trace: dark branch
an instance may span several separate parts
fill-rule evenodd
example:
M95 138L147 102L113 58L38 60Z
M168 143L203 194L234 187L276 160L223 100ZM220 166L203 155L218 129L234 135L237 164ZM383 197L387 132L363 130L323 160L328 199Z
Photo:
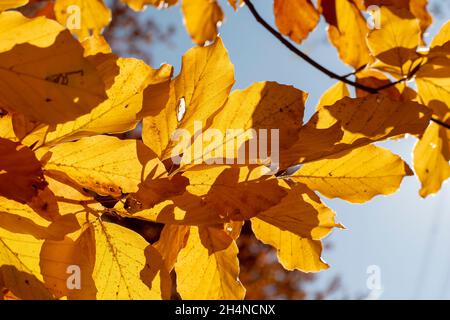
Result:
M437 124L442 126L446 128L446 129L450 129L450 124L444 123L446 122L440 121L441 120L435 118L431 118L431 121L436 123Z

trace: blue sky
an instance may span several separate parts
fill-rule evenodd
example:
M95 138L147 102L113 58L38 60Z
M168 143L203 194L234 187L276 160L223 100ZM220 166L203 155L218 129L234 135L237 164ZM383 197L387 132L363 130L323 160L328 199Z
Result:
M326 240L333 248L324 252L324 259L331 265L330 269L319 274L313 289L324 287L336 274L342 278L342 288L333 298L355 298L367 296L369 292L366 283L368 277L367 268L372 265L379 266L381 273L382 299L450 299L450 186L447 182L438 195L423 199L417 194L420 186L416 177L406 177L396 194L386 197L380 196L363 205L350 204L339 200L324 200L328 205L336 211L338 220L346 226L347 230L333 232ZM244 88L257 81L272 81L292 85L310 94L305 115L306 119L310 117L320 95L335 82L291 53L258 24L249 13L247 8L240 8L236 14L225 0L219 0L225 10L226 20L219 31L235 68L236 88ZM148 8L145 14L151 15L162 26L175 25L176 33L172 40L173 46L158 44L152 48L154 68L163 63L170 63L179 70L182 54L193 45L183 26L179 6L164 11ZM313 34L301 45L301 49L325 66L339 73L345 73L350 70L339 61L336 50L327 43L325 25L322 21ZM409 136L406 140L384 142L380 144L398 154L412 166L411 155L416 139ZM429 31L428 38L435 34L441 25L450 18L450 0L431 0L431 7L439 2L444 7ZM273 24L272 0L253 1L265 18Z

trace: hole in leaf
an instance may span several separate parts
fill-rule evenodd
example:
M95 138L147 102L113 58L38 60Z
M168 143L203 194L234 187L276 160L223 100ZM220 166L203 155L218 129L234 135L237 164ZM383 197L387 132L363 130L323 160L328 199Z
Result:
M186 112L186 102L184 97L181 97L178 103L177 110L176 109L177 115L177 120L178 122L182 121Z

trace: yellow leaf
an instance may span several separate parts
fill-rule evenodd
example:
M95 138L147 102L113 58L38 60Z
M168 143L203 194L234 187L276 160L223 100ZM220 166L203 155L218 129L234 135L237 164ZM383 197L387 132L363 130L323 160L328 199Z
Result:
M225 105L213 119L211 127L215 133L213 137L209 137L205 134L197 138L191 146L186 149L180 165L184 171L191 165L199 162L223 164L232 159L233 163L268 163L271 156L280 149L287 149L295 142L303 120L304 110L307 94L291 86L283 85L273 82L258 82L245 89L233 91ZM255 154L245 151L245 157L238 152L245 150L245 143L250 140L254 147L263 140L267 140L267 159ZM202 145L201 153L196 143L200 140ZM275 139L277 144L277 148L270 143ZM261 133L261 129L266 130L267 136ZM270 132L273 128L277 133ZM278 138L271 136L277 134ZM233 133L229 130L237 130Z
M324 106L329 106L334 104L338 101L345 97L349 97L350 93L348 89L346 84L342 82L338 82L335 84L326 91L322 96L316 108L316 110L318 110Z
M39 48L26 43L17 45L11 50L0 54L0 103L7 109L22 113L32 119L49 124L54 124L68 121L89 112L97 105L106 98L104 85L95 68L88 60L83 57L83 47L65 30L58 37L53 45L47 48Z
M0 11L3 11L8 9L15 8L23 6L27 4L29 0L3 0L0 4Z
M14 233L5 230L0 227L0 248L2 244L8 250L0 249L0 268L3 272L4 279L13 280L21 280L25 277L32 278L33 282L6 283L6 287L19 297L31 295L22 289L27 285L39 289L46 289L58 298L66 296L70 299L155 299L167 298L170 293L170 279L168 273L164 268L162 260L156 249L152 248L142 237L130 230L114 224L97 220L87 223L83 229L72 234L61 241L48 240L44 241L35 239L31 236ZM81 288L77 290L68 288L71 266L79 266L81 279Z
M258 239L264 243L272 246L277 249L278 261L282 264L285 269L290 270L298 269L304 272L317 272L328 268L329 266L321 260L322 245L320 241L310 239L301 237L289 231L282 230L262 220L255 218L253 218L251 223L253 231Z
M23 16L20 12L14 11L0 13L0 30L5 31L0 33L0 52L4 52L12 49L15 45L19 44L28 43L42 48L47 47L53 44L58 36L64 29L60 24L53 20L42 17L38 17L33 19L29 19Z
M80 226L74 214L69 214L62 216L54 217L50 220L49 218L42 215L34 208L37 201L28 205L22 204L15 201L0 197L0 227L11 232L18 234L26 234L31 235L37 239L41 239L62 240L66 234L79 230Z
M166 267L169 272L172 271L178 258L179 253L186 245L187 239L189 235L190 226L174 225L168 224L164 226L159 239L154 245L154 246L162 256Z
M110 195L115 197L119 197L124 193L136 192L139 185L150 171L158 168L159 162L155 160L152 152L146 148L140 141L134 140L121 140L115 137L107 136L92 136L94 137L84 138L76 142L66 143L60 144L50 149L48 162L45 155L43 161L47 161L45 165L46 170L58 171L64 173L83 187L96 192L101 195Z
M425 32L428 27L432 24L433 20L433 19L431 15L427 10L428 0L411 0L410 3L410 9L413 14L419 19L420 25L422 32Z
M447 21L442 27L439 32L433 39L431 43L431 48L436 48L434 47L442 46L449 42L450 42L450 21Z
M340 227L340 225L335 223L335 216L334 212L321 202L319 197L307 187L300 183L290 187L284 182L280 182L281 185L285 185L289 190L286 196L282 198L280 202L267 210L260 213L251 221L260 220L269 224L282 230L291 232L296 235L305 238L309 238L315 240L320 240L329 234L334 227Z
M442 183L450 177L450 130L432 122L420 140L417 143L414 150L414 168L416 173L421 181L422 187L419 194L423 197L436 193L440 190Z
M81 43L85 50L84 51L84 55L87 56L95 55L99 53L102 53L107 54L112 52L111 48L104 37L101 35L93 35L85 39Z
M287 194L287 189L279 185L277 179L269 175L262 175L263 167L250 168L248 167L208 166L200 169L192 169L183 173L183 176L189 179L189 184L183 194L173 196L147 209L134 213L133 217L162 223L196 225L212 224L233 221L241 221L248 219L277 204Z
M113 299L117 300L146 299L168 299L170 295L170 278L168 273L164 268L163 262L159 253L138 234L124 227L97 219L85 227L80 236L73 241L66 240L65 243L49 241L43 245L41 255L47 259L41 259L41 267L47 284L56 289L58 296L67 295L69 299L91 299L108 300ZM67 290L66 281L60 282L61 277L51 276L67 274L67 263L80 266L82 273L82 283L81 290Z
M194 122L200 121L206 130L207 122L223 105L227 99L234 82L234 70L227 53L220 38L218 38L215 43L210 46L190 49L183 57L181 73L171 83L169 100L164 99L164 103L160 104L150 101L146 96L148 92L144 92L144 111L145 117L143 123L143 142L152 149L158 156L162 160L170 158L172 149L177 142L171 141L171 137L177 128L187 129L192 136L194 132Z
M428 13L427 8L428 0L364 0L366 6L376 5L379 6L389 6L394 7L400 9L404 9L409 10L420 22L420 26L423 33L430 26L432 22L432 16Z
M191 227L186 245L180 252L175 266L175 270L177 275L177 290L183 299L215 300L219 300L227 299L232 300L243 299L245 295L245 289L238 279L239 274L238 249L234 240L227 235L221 229L210 227Z
M296 172L290 177L295 181L305 183L309 188L317 191L330 198L339 198L356 203L362 203L368 201L376 195L386 195L394 193L399 187L404 176L413 174L411 170L408 166L399 156L395 155L388 150L371 145L368 145L363 147L334 154L332 158L324 159L305 164Z
M301 130L297 141L289 150L280 152L280 158L289 165L317 160L337 153L346 150L357 148L375 142L407 133L420 136L425 130L430 120L430 112L426 107L415 102L409 101L395 101L384 95L371 95L366 97L353 99L347 97L340 100L331 106L325 106L320 109Z
M8 211L6 212L1 212L0 225L0 286L3 278L3 286L9 290L17 297L21 299L53 299L54 297L52 290L45 282L41 271L40 262L45 261L47 257L41 254L41 249L44 242L49 240L60 243L65 235L79 228L78 220L72 215L63 217L51 223L41 218L27 206L16 203L0 198L0 211ZM62 281L66 282L67 274L64 269L64 273L58 275ZM62 245L59 249L66 249ZM48 276L55 276L53 273ZM50 263L56 262L51 260Z
M304 111L306 101L308 94L291 86L279 84L275 82L259 82L254 84L243 90L237 90L233 91L228 100L213 121L212 128L220 130L225 135L227 129L241 129L245 130L252 129L280 129L280 148L286 148L295 141L295 135L297 135L303 121Z
M275 21L280 32L288 36L296 42L301 43L316 26L318 24L320 17L319 13L310 0L274 0L274 9Z
M19 143L10 141L6 139L0 138L0 195L23 203L30 201L37 193L39 189L43 189L47 184L44 179L41 163L37 160L35 155L28 147L24 146Z
M365 19L353 1L349 0L320 0L318 6L321 10L326 20L329 25L328 30L328 35L331 42L337 49L341 60L347 64L351 65L356 69L370 62L370 58L369 51L366 44L366 36L369 30Z
M48 187L39 193L29 204L30 207L41 216L48 220L54 221L61 216L74 214L78 214L87 210L102 212L105 209L102 204L98 203L93 197L93 195L86 192L79 186L74 183L65 175L46 171L46 180L48 183Z
M420 98L422 102L432 109L434 114L442 121L448 121L450 114L450 80L448 76L450 69L450 23L446 23L433 40L430 47L430 52L428 53L426 63L421 66L417 73L415 78Z
M201 45L215 40L218 33L217 27L224 20L224 15L222 10L216 0L183 0L181 6L184 17L186 27L192 39L196 44Z
M379 29L376 28L371 30L367 38L367 42L372 55L378 60L371 66L390 73L395 77L400 78L408 75L414 67L414 63L418 58L416 51L421 42L421 32L418 21L407 9L399 9L392 7L386 7L384 6L380 8L381 25Z
M0 226L0 284L9 290L17 297L21 299L46 300L54 299L52 292L45 286L39 269L40 249L43 240L37 240L33 237L29 235L25 235L7 231Z
M15 132L13 121L13 118L11 114L8 114L1 117L0 118L0 138L3 138L11 141L18 142L19 142L19 138L17 136Z
M435 61L441 57L436 56L423 65L417 73L415 78L420 98L440 119L445 120L447 119L450 112L450 77L448 76L450 73L450 59L444 57L443 63L437 62Z
M79 37L80 41L92 35L100 35L102 31L109 23L111 19L111 12L102 0L56 0L54 8L57 21Z
M450 65L443 67L435 66L437 65L426 64L421 68L420 73L417 77L416 81L419 91L419 95L426 105L432 109L434 114L436 114L439 118L444 119L447 117L450 112L449 102L450 100L450 78L441 76L450 72Z
M164 65L158 70L153 69L140 60L132 59L118 58L112 55L108 55L97 67L105 82L113 85L106 91L108 99L96 106L89 114L83 115L72 121L56 125L56 127L49 128L49 126L42 125L31 133L25 138L25 142L33 143L37 146L53 144L97 134L110 133L123 133L134 129L141 118L140 112L142 111L143 96L143 92L146 87L151 91L160 91L156 84L166 81L170 78L172 68L168 65ZM117 66L119 69L119 74L115 74Z

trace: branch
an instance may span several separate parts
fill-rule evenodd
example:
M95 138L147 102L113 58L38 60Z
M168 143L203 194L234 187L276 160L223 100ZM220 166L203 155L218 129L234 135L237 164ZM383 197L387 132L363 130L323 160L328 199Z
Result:
M380 87L376 88L369 87L347 79L348 77L354 75L366 66L362 66L353 72L342 76L337 74L321 65L295 46L280 33L267 23L258 12L250 0L243 0L258 23L259 23L293 53L295 54L323 73L334 79L341 81L349 85L367 92L374 94L408 80L411 79L420 68L420 64L415 67L408 75L397 81L389 83ZM450 125L447 124L435 118L431 118L432 121L450 130Z
M347 78L351 76L354 76L359 72L366 68L367 64L361 66L360 67L353 71L347 74L340 76L346 78Z
M431 118L431 121L434 122L439 125L443 126L445 128L450 130L450 124L444 123L446 122L440 121L441 120L435 118Z

